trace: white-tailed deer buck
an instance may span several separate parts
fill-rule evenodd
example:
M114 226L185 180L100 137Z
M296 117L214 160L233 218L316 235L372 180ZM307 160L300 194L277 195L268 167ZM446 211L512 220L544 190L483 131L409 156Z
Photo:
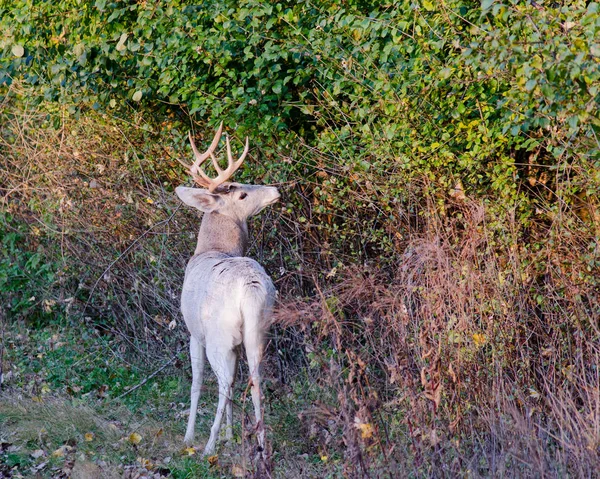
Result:
M232 157L229 138L225 137L228 165L225 170L221 169L214 155L222 134L223 122L206 153L199 154L190 132L189 138L196 159L191 166L185 165L200 188L177 187L175 192L183 202L204 212L200 228L196 249L186 268L180 307L190 335L190 351L193 377L191 391L191 408L185 439L187 445L193 441L197 408L203 377L204 364L206 356L218 379L219 391L218 405L210 436L203 454L213 454L224 413L227 419L226 439L232 439L232 391L237 364L236 348L243 342L248 360L259 450L263 452L265 445L259 367L263 355L264 336L269 325L272 306L275 298L275 289L271 280L264 270L255 260L245 257L248 240L247 219L278 200L280 196L277 188L226 182L243 163L248 151L248 138L242 156L235 162ZM209 178L200 166L210 157L218 176L213 179Z

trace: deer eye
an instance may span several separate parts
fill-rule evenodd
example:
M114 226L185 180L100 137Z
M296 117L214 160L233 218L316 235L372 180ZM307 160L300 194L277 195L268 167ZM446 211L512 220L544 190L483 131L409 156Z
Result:
M242 192L239 197L240 200L242 200L246 198L247 197L247 193L243 192Z

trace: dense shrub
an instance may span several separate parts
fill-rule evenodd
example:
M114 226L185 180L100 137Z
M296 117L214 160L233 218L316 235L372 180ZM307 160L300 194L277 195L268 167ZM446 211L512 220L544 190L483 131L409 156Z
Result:
M10 215L2 214L0 218L0 249L1 253L0 266L0 290L3 294L3 307L13 315L23 314L28 316L32 319L39 320L53 312L54 303L51 292L46 289L55 282L58 265L47 259L53 256L52 252L48 252L37 240L40 235L40 229L32 225L29 231L31 240L29 244L23 244L27 241L22 221L14 221Z
M2 119L3 197L9 212L24 223L44 214L45 242L60 240L64 251L79 259L76 284L64 281L64 287L93 318L147 351L176 312L179 278L164 271L181 271L186 253L168 245L194 242L181 231L193 228L171 202L170 190L184 179L176 158L190 154L184 145L187 129L208 131L224 117L228 130L253 138L253 157L239 179L279 184L285 195L284 207L256 225L257 237L252 250L275 277L283 298L275 338L282 381L290 378L301 357L323 398L311 445L315 451L331 447L331 437L341 438L349 474L365 474L374 463L426 475L442 469L456 473L498 474L517 463L526 471L589 475L598 465L598 339L600 146L599 142L600 18L597 2L567 2L563 5L519 2L360 2L205 2L199 5L176 2L38 2L0 2ZM408 452L391 447L395 439L411 444ZM119 221L104 225L107 213Z
M201 5L115 2L61 2L18 1L5 4L2 11L3 53L1 80L6 84L21 76L46 98L69 104L73 113L89 105L115 112L126 102L162 112L173 110L189 114L193 120L216 123L223 117L240 135L251 134L267 161L270 181L316 178L302 190L314 207L309 222L316 222L319 243L334 243L354 256L391 241L386 226L397 218L398 202L403 203L405 181L426 176L445 193L493 196L507 206L517 205L523 225L532 218L541 196L551 195L553 204L597 209L598 179L593 171L599 153L597 141L600 66L598 3L572 2L562 8L485 1L481 8L458 0L435 7L432 3L397 2L383 6L366 2L285 2L269 5L259 2L206 2ZM174 129L180 145L187 127L187 116L164 127ZM280 162L292 149L295 162ZM317 156L296 143L320 150Z

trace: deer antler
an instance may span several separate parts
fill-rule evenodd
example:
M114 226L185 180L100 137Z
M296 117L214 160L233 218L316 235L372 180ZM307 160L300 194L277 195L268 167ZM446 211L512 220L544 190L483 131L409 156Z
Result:
M233 160L228 136L226 136L226 145L227 149L228 165L225 170L221 169L213 153L217 147L222 135L223 125L222 121L220 126L208 150L204 153L200 154L193 140L191 132L189 134L189 140L194 153L195 161L191 166L179 161L186 167L198 185L209 190L212 193L223 183L229 179L239 168L242 164L249 150L249 141L246 137L245 149L237 161ZM208 177L201 167L201 166L210 155L214 167L217 172L217 178L212 178Z

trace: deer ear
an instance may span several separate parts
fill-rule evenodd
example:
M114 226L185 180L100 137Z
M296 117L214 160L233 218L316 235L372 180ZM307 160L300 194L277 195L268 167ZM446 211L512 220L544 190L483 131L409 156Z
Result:
M206 213L209 213L220 208L224 203L221 197L202 189L179 186L175 189L177 196L186 204L196 208Z

